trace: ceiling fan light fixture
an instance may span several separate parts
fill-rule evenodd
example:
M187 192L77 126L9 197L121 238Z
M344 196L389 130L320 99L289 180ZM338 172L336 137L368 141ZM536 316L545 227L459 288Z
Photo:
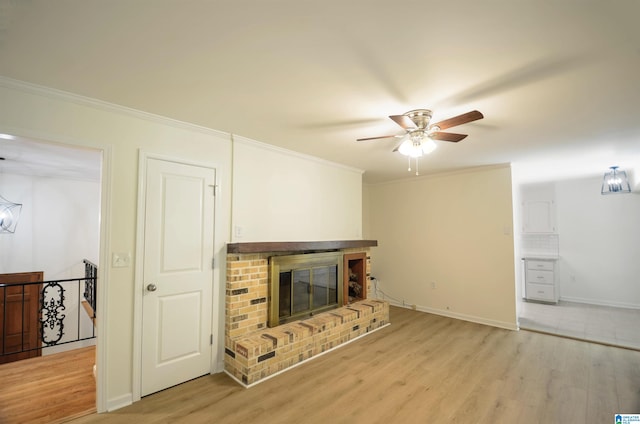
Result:
M414 157L419 157L423 154L419 143L415 143L414 141L407 137L400 145L398 149L398 152L405 156Z
M415 158L428 154L434 151L437 146L433 140L427 137L421 138L405 137L405 139L398 148L398 152L403 155Z
M391 115L388 117L401 127L407 132L403 135L392 135L362 138L357 139L357 141L365 141L389 138L402 138L401 142L393 149L393 153L397 151L401 154L408 157L409 166L407 170L411 171L411 158L415 159L416 167L416 175L419 175L418 164L418 159L424 155L431 153L437 146L433 140L445 141L457 143L467 137L467 135L440 131L442 130L478 120L484 117L479 111L475 110L434 123L430 125L432 114L431 110L425 109L415 109L400 115Z
M421 146L422 152L425 154L429 154L435 150L437 146L434 141L430 138L426 138L422 141Z

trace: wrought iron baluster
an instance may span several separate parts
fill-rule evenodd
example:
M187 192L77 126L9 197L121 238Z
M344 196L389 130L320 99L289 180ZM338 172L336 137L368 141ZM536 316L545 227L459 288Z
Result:
M85 265L85 284L84 297L92 308L94 313L94 317L95 319L96 307L96 296L97 270L97 266L91 262L85 259L83 261Z
M20 331L20 339L15 339L16 343L11 345L11 349L7 349L7 342L9 338L6 331L0 331L0 357L4 357L32 351L39 351L44 348L57 346L95 338L95 308L92 313L87 306L87 317L92 318L91 333L85 337L83 322L84 317L82 312L83 306L82 292L86 289L87 303L95 305L97 267L93 264L84 262L89 272L85 278L80 278L46 281L30 281L6 284L0 282L0 327L5 328L8 319L12 321L11 326L16 332ZM13 306L15 314L9 314L7 303L8 298L14 299ZM39 325L31 325L31 319L39 323ZM34 309L28 308L26 304L33 304ZM35 345L30 338L30 334L33 334ZM85 288L80 286L84 280ZM33 329L33 333L29 333L28 329ZM78 331L73 331L76 324ZM75 307L77 314L73 314Z
M64 289L59 282L53 281L45 284L42 290L41 305L42 314L40 318L41 324L41 336L42 342L48 346L54 345L60 341L64 334L64 320L65 316L63 312L66 308L64 304L65 297L64 294Z

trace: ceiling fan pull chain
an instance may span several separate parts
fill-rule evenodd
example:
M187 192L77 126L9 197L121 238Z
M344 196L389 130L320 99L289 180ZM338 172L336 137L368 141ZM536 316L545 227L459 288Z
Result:
M408 158L408 172L411 172L411 156L407 156Z
M416 171L415 175L418 176L419 174L419 158L416 158Z

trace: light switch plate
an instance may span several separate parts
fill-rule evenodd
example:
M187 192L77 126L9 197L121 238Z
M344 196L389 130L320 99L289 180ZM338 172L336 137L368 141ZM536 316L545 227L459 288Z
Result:
M131 254L127 252L125 253L115 253L115 251L112 255L112 267L116 268L121 267L126 267L130 266L131 262Z

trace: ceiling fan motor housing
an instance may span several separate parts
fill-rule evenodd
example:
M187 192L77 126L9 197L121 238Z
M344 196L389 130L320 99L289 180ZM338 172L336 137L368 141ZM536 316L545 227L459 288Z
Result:
M418 129L426 129L432 117L432 111L427 109L417 109L405 113L404 116L408 117L415 124Z

